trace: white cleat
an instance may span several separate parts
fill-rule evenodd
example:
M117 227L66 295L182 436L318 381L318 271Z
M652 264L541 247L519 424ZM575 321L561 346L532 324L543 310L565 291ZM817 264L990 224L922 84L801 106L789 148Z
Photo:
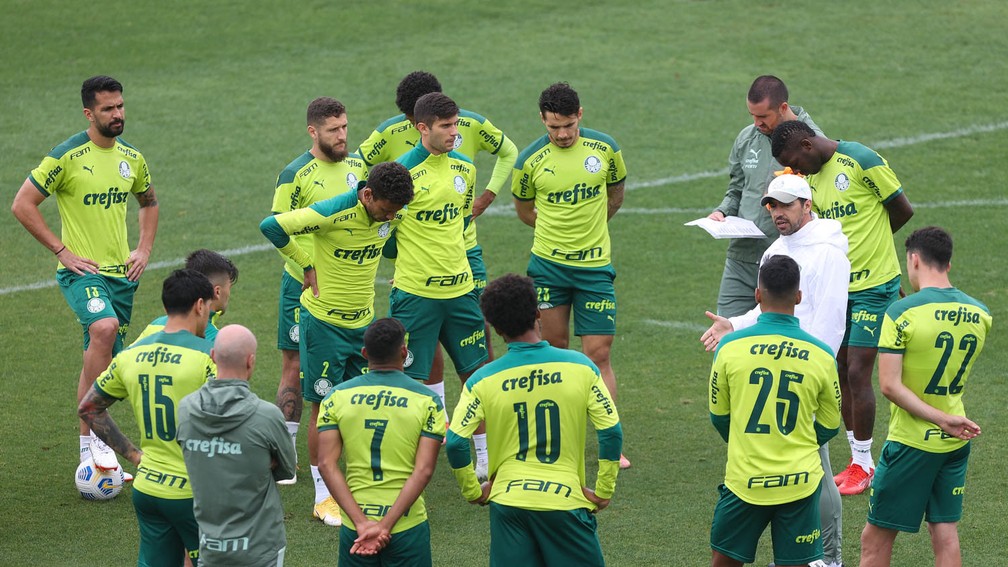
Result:
M92 434L92 438L90 444L90 452L96 468L103 470L110 471L120 468L115 452L103 441L97 436Z
M282 485L292 485L296 484L297 480L297 476L295 473L295 475L288 479L277 480L275 484Z

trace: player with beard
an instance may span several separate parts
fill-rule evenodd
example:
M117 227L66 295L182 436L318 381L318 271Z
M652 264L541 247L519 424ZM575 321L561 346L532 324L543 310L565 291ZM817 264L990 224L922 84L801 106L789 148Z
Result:
M307 131L313 142L312 147L285 167L278 177L272 207L274 215L307 207L313 204L357 188L360 180L366 179L367 173L364 163L359 157L348 153L347 144L348 121L345 106L334 98L320 97L310 103L307 110ZM277 395L277 403L284 415L287 426L295 445L303 406L299 350L300 334L299 325L301 306L299 299L304 288L304 270L289 258L285 258L286 265L282 275L278 314L278 346L282 355L281 375ZM315 482L317 504L325 509L319 517L329 525L338 525L338 508L329 495L316 467L312 465L312 475ZM304 234L293 237L307 254L313 254L312 235ZM314 453L314 426L309 426L309 455L311 464L317 462ZM293 484L298 477L294 476L280 484Z
M77 392L79 402L123 346L123 339L129 327L135 290L149 260L158 224L158 203L145 159L138 150L119 138L124 129L125 115L121 84L109 76L95 76L84 81L81 90L83 113L90 123L89 127L55 147L29 175L16 194L12 207L13 214L37 240L55 254L58 261L56 280L66 300L83 328L83 361ZM80 422L80 458L82 462L93 455L98 468L114 469L119 466L114 453ZM126 226L127 200L132 192L139 204L139 239L136 249L129 251ZM59 238L49 227L38 207L51 194L56 196L62 228Z

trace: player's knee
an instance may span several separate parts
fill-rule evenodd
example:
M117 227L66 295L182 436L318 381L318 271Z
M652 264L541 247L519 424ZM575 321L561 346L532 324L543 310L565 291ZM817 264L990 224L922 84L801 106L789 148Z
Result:
M90 336L91 343L112 344L116 339L119 328L119 321L114 318L104 318L90 324L88 328L88 332Z

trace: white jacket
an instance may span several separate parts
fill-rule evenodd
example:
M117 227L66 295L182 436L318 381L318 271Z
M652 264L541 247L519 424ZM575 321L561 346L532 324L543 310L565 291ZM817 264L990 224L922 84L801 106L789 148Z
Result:
M760 264L775 255L787 255L796 261L801 271L800 288L802 296L801 303L795 306L795 315L799 320L801 328L825 343L836 353L840 346L845 332L850 271L850 263L847 257L848 240L841 230L841 225L837 220L817 218L813 213L813 219L792 235L779 237L764 253ZM739 330L755 324L761 309L758 305L748 313L729 319L734 329Z

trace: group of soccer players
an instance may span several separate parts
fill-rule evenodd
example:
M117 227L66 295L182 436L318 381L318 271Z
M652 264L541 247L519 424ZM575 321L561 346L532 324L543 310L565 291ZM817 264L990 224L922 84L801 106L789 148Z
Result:
M856 495L870 488L868 519L862 535L861 565L889 565L897 531L918 532L922 518L927 521L938 565L961 565L957 527L961 515L969 442L981 429L965 416L961 400L963 387L992 322L987 307L951 286L948 276L952 252L951 235L937 226L917 230L905 241L907 272L914 294L901 300L900 267L892 235L910 219L914 212L887 160L860 143L827 139L802 108L789 106L787 89L779 78L767 75L756 78L746 98L754 123L741 131L730 155L730 184L725 199L708 218L721 222L733 214L757 222L768 238L734 241L730 244L713 325L700 339L716 353L709 384L711 420L728 443L728 464L711 531L712 565L725 566L754 561L757 540L768 523L772 526L776 565L841 565L840 499L829 494ZM882 393L892 402L888 436L877 467L870 456L876 404L870 376L877 356ZM830 481L827 442L838 430L840 410L853 456L847 467Z
M307 106L307 130L313 145L278 175L271 213L258 226L286 260L279 293L278 340L283 362L276 398L291 442L297 438L304 400L309 402L308 457L315 490L314 517L340 529L340 561L349 564L430 564L430 538L420 493L429 481L442 440L465 499L491 506L491 563L603 564L592 512L608 506L619 468L626 468L611 359L616 307L607 223L622 205L626 169L618 144L607 135L580 126L583 111L577 93L565 82L544 89L537 105L546 134L521 150L485 117L459 108L432 74L417 71L400 81L395 99L401 113L380 124L353 154L348 143L347 108L325 96ZM841 564L839 524L827 530L818 509L823 487L847 495L871 488L868 521L862 536L862 565L887 565L897 531L917 531L926 518L940 565L955 565L969 440L981 432L962 410L961 392L992 321L986 307L952 287L948 279L952 248L950 235L936 226L916 231L906 241L908 277L916 293L900 301L900 269L892 237L914 213L887 161L861 144L826 139L802 109L788 106L786 86L774 76L758 77L746 100L755 123L741 132L731 155L731 185L713 217L750 216L771 236L774 227L796 258L766 253L772 238L731 243L713 326L703 339L716 352L709 385L711 419L729 445L727 471L711 529L712 565L737 565L753 560L757 539L770 522L777 565ZM57 282L83 328L84 359L79 381L81 460L118 469L113 450L139 466L134 498L141 534L140 564L175 564L209 546L243 538L216 524L213 538L194 538L193 497L176 437L179 402L214 376L214 317L224 311L238 271L229 260L208 250L194 252L183 270L166 279L162 299L168 316L153 323L126 358L117 357L129 326L134 292L148 263L157 227L158 205L143 155L119 138L126 123L121 83L100 75L82 84L82 101L89 128L55 147L17 192L12 211L29 232L58 257ZM535 231L526 277L509 275L489 283L476 233L477 221L511 175L516 216ZM805 323L829 302L796 312L822 268L797 252L828 222L839 222L849 271L841 345L833 344L842 331ZM870 453L875 406L870 377L877 355L882 392L893 402L888 439L876 469ZM145 433L139 449L120 432L105 410L112 402L130 397ZM828 451L821 448L838 430L842 414L852 452L851 463L829 483ZM375 276L381 256L395 261L388 319L374 320ZM267 492L277 502L274 484L293 484L286 440L274 448ZM589 420L599 435L599 474L593 490L584 479L585 428ZM454 413L445 413L442 348L464 385ZM124 220L129 192L140 202L140 243L128 250ZM490 182L477 194L474 159L482 151L498 156ZM63 232L56 236L38 212L43 199L56 194ZM492 362L490 328L509 344L508 353ZM585 354L568 351L571 315ZM281 564L282 538L266 555ZM756 308L745 330L737 316ZM794 174L771 181L783 165Z
M317 493L313 515L328 525L342 525L341 506L354 524L341 529L344 560L351 563L376 554L389 564L429 564L429 536L415 531L422 516L407 513L416 504L445 431L442 346L465 384L448 439L452 464L466 499L491 506L493 561L555 562L555 557L582 557L585 564L603 564L592 512L608 506L618 470L631 465L622 454L622 433L614 400L616 383L610 360L617 311L607 223L621 206L626 169L617 143L605 134L580 127L582 110L576 91L563 82L544 89L538 105L547 134L519 154L514 143L482 116L459 108L430 73L414 72L401 81L396 98L402 114L381 124L355 155L347 150L347 110L334 98L318 98L309 105L306 126L313 146L279 174L272 210L259 227L287 260L281 283L278 324L283 363L277 398L291 440L296 439L304 399L311 404L308 440L310 468ZM120 139L126 121L121 83L101 75L84 81L81 94L89 128L53 149L22 185L12 208L19 221L58 257L57 280L83 328L85 355L80 380L81 460L92 459L99 468L120 468L113 450L139 466L134 501L141 529L141 564L171 564L200 555L189 522L177 516L193 503L176 437L179 402L215 375L211 344L203 339L225 307L238 270L224 257L225 271L186 269L166 278L162 298L167 312L120 361L138 279L147 265L157 226L157 202L143 155ZM528 278L511 275L489 285L476 238L476 219L490 204L514 168L513 195L520 219L535 229ZM381 255L396 261L388 319L374 325L375 272ZM118 430L105 409L116 400L130 398L145 432L139 448ZM584 433L589 419L599 432L600 468L594 491L584 479ZM141 235L138 250L128 251L125 230L126 200L131 191L141 204ZM477 197L474 155L481 150L499 156L489 185ZM38 213L43 199L56 194L64 231L57 237ZM490 326L510 344L509 354L490 365ZM409 404L422 407L415 431L398 420ZM529 544L527 538L546 527L570 537ZM585 354L567 351L571 313ZM335 464L341 453L347 461L346 478ZM475 444L475 467L469 456L469 438ZM241 534L211 542L241 541ZM296 483L296 474L278 482Z

